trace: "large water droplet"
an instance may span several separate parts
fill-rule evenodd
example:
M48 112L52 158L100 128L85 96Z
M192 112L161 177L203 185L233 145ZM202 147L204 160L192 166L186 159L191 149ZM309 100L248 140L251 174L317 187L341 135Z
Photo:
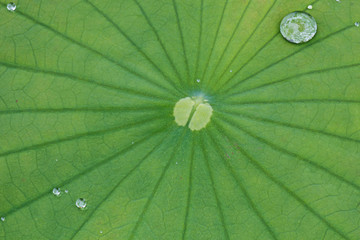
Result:
M315 35L317 31L317 24L314 18L310 15L304 12L293 12L284 17L280 25L280 31L284 38L290 42L298 44L301 43L310 41Z
M0 218L3 223L5 221L5 217L2 217Z
M86 200L82 198L80 198L76 200L76 206L80 209L85 209L85 208L87 205Z
M15 11L16 7L16 4L12 2L11 1L8 5L7 3L7 9L10 11Z
M52 191L55 196L60 196L61 195L61 191L60 188L54 188L53 191Z

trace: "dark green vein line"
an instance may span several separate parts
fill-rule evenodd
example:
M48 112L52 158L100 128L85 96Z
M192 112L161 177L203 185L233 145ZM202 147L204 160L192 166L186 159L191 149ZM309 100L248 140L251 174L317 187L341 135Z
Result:
M84 221L74 233L70 239L74 239L81 229L86 225L93 215L99 208L118 188L128 177L132 175L132 173L142 165L148 157L158 149L162 144L168 135L170 131L158 142L160 143L155 144L153 148L147 153L145 155L139 162L139 163L134 166L127 174L120 179L117 183L109 192L94 208L92 212L88 215Z
M310 165L320 170L337 179L342 182L343 182L352 187L358 191L360 191L360 186L357 185L353 182L333 172L329 169L314 162L306 158L301 156L297 153L291 152L282 147L271 142L259 136L254 134L249 131L244 127L242 127L238 124L233 121L228 119L222 118L222 120L227 122L229 123L243 132L247 135L267 145L273 149L281 153L283 153Z
M199 31L198 46L198 50L196 59L195 72L195 77L197 78L199 74L198 72L199 70L199 66L201 50L202 35L203 29L203 16L204 0L201 0L200 11L200 27Z
M166 92L171 92L175 94L175 95L179 95L179 92L166 88L149 78L140 74L126 66L117 61L109 56L107 56L99 51L92 48L64 34L40 21L29 15L25 13L20 10L16 10L16 13L21 15L25 18L36 24L41 26L66 40L81 47L82 48L94 53L99 56L105 59L132 74L163 90ZM5 3L0 3L1 7L6 7Z
M223 8L219 23L217 27L217 29L212 45L209 56L207 59L207 61L202 75L201 79L204 79L211 59L214 51L220 30L220 28L222 24L226 8L229 0L226 0Z
M193 140L192 143L190 160L189 173L189 179L188 192L187 199L185 216L184 221L184 225L182 233L182 239L185 240L186 235L188 227L189 221L188 219L189 217L190 206L192 197L193 174L193 167L194 155L195 151L196 141Z
M172 162L171 160L174 158L177 151L181 144L180 144L184 138L185 134L187 130L188 129L184 128L183 132L180 137L179 136L178 142L175 146L168 160L167 164L162 172L162 173L156 184L143 209L133 229L130 234L129 239L130 240L134 238L137 230L144 218L145 214L149 208L152 201L164 177Z
M0 153L0 157L4 157L13 154L20 153L25 151L34 150L41 148L42 148L55 144L63 143L81 138L90 137L105 134L110 132L117 131L138 126L138 125L147 124L156 121L165 116L157 116L149 118L144 118L140 121L133 122L119 126L114 127L100 130L82 133L50 141L32 145L33 146L29 146L17 149L7 151Z
M181 79L182 79L173 61L170 57L166 48L163 42L160 37L158 32L150 20L148 16L142 7L137 0L133 0L136 4L142 13L148 24L152 29L157 38L158 41L166 56L174 71L178 78L179 83L181 86Z
M229 162L224 158L225 152L224 148L222 147L220 148L219 144L216 144L217 140L216 142L214 135L210 133L210 129L208 132L208 136L209 136L212 142L213 147L217 149L218 156L222 159L226 168L238 185L243 193L246 200L252 211L253 211L260 221L265 227L273 239L277 240L278 239L275 234L274 232L266 221L264 217L259 210L251 198L245 187L242 182L237 175L235 171ZM215 125L215 127L219 133L222 132L218 130L218 125ZM221 152L224 154L219 154Z
M246 114L233 111L234 112L224 112L225 114L234 116L238 117L242 117L253 121L270 123L273 124L286 127L288 128L306 131L311 132L315 134L320 134L342 140L349 141L357 143L360 143L360 139L355 139L345 136L338 135L333 133L326 132L321 130L310 128L305 127L294 124L269 119L255 116L253 115Z
M283 104L308 104L312 103L317 104L356 104L360 103L360 100L342 99L299 99L297 100L276 100L270 101L272 100L266 101L246 101L240 102L242 101L231 103L226 103L226 105L232 106L234 107L242 105L254 105Z
M117 24L109 17L102 11L96 6L91 2L88 0L83 0L91 6L104 18L116 28L118 32L126 38L130 43L156 70L166 79L171 79L170 77L166 75L164 71L156 64L155 63L136 43L122 30L118 24ZM172 86L172 87L178 91L183 93L175 84L173 81L169 82Z
M335 232L343 238L346 239L350 240L345 234L334 226L317 212L307 203L300 197L295 193L290 190L287 186L278 180L269 172L262 167L260 163L253 158L248 152L239 145L238 144L237 148L241 153L244 156L248 159L251 164L261 172L269 179L276 184L282 189L290 196L300 203L304 208L310 212L321 221L329 228L333 231ZM233 141L235 141L236 140L232 137ZM241 128L244 132L245 130Z
M149 111L160 112L167 108L172 107L172 105L152 106L154 105L150 106L128 107L114 107L92 108L83 107L75 108L69 108L49 109L51 108L43 109L16 109L4 110L0 110L0 115L9 114L35 113L71 113L75 112L75 113L79 112L100 113L121 113L126 111L127 112L140 112L140 113Z
M243 68L251 62L252 62L253 59L267 46L281 33L277 32L266 42L265 43L262 47L258 49L252 57L247 60L247 62L241 66L239 70L238 70L226 81L222 84L219 84L218 88L226 86L232 79L234 79L237 74L240 73ZM313 5L320 0L316 0L311 4ZM307 6L306 8L302 11L306 11L307 10ZM240 54L240 50L237 54L237 55ZM222 91L224 92L228 91L226 90ZM228 68L229 68L231 64L227 67ZM236 58L232 59L235 60L235 59ZM247 40L246 43L248 42ZM225 70L226 72L226 69Z
M160 97L149 92L143 92L128 88L116 86L98 82L97 81L78 76L72 74L59 72L56 71L46 70L34 67L18 65L15 65L10 63L2 62L0 60L0 66L2 66L13 69L19 69L24 71L39 74L37 73L48 74L57 77L62 77L73 80L73 81L77 81L92 85L97 86L113 91L119 92L123 92L127 94L131 94L140 97L154 99L158 99L167 100L173 102L175 98Z
M274 62L259 70L242 80L237 81L235 84L231 85L227 88L224 89L223 92L231 89L233 92L239 85L243 84L251 79L255 76L269 69L286 60L292 57L310 47L317 44L322 42L336 35L354 27L355 26L351 25L346 27L329 34L322 38L316 41L312 42L311 42L304 47L278 60Z
M225 67L222 73L218 79L222 79L227 70L235 60L246 45L253 36L263 22L276 4L277 0L274 0L274 1L268 10L252 32L242 45L241 45L239 49L231 60L229 64ZM232 75L233 76L235 76L240 70L237 71L237 72ZM217 69L220 60L216 66ZM249 4L246 7L247 10ZM224 51L222 56L221 57L223 56L225 51ZM220 86L224 84L219 84ZM244 63L243 67L245 65ZM227 82L223 83L226 84L226 83ZM245 13L244 11L244 13L243 16ZM242 19L243 15L241 18Z
M185 40L184 38L182 29L179 15L177 5L176 0L173 0L173 5L177 21L177 24L180 37L182 45L182 48L184 57L184 61L186 68L188 82L190 79L190 74L188 58L187 59L185 44Z
M211 75L212 76L214 76L217 69L218 69L219 65L232 41L243 19L250 4L251 0L249 0L246 5L243 12L242 12L240 17L232 33L232 34L227 42L227 43L222 53L217 62ZM211 77L209 83L213 80L212 79ZM276 3L277 0L275 0Z
M88 173L93 171L102 166L110 162L115 159L122 154L124 154L143 142L150 141L151 137L152 137L165 131L165 130L171 128L168 126L164 127L166 128L162 127L160 128L150 132L142 138L136 141L135 143L128 146L119 151L107 158L101 161L94 165L87 168L81 172L66 180L56 185L59 186L64 186L78 179ZM52 192L53 186L50 186L52 187L43 192L39 195L19 205L14 207L8 211L0 214L3 216L8 216L22 209L23 208L28 206L44 197L48 195Z
M224 211L219 199L215 186L215 183L213 178L213 174L209 164L209 156L206 151L204 145L204 133L202 132L200 144L204 157L204 161L208 172L210 177L211 185L214 195L216 202L217 207L219 211L218 211L222 226L224 230L225 239L230 239L230 237L226 222L225 221Z
M244 93L248 92L252 92L252 91L264 88L277 84L282 83L299 78L305 76L315 74L325 73L326 72L338 70L343 70L349 68L357 67L360 66L360 63L355 63L357 64L352 64L335 67L328 68L310 71L303 73L298 74L291 76L275 81L259 85L255 87L242 91L229 95L227 95L227 97L231 97L244 94Z

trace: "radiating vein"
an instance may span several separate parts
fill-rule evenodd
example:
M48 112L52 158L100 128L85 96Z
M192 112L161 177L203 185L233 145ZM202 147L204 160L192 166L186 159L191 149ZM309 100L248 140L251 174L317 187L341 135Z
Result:
M191 149L191 153L189 161L190 161L189 172L189 181L187 198L186 209L184 221L184 226L182 232L182 239L185 240L186 235L188 226L189 224L189 214L191 201L193 193L192 194L193 176L193 165L194 159L195 147L197 146L196 141L193 140L192 142Z
M348 180L341 176L335 173L329 169L323 166L319 165L319 164L299 155L299 154L292 152L288 151L288 150L265 139L248 131L245 127L242 127L237 123L232 120L223 118L221 118L221 120L227 122L231 125L236 127L238 129L243 132L247 135L267 145L273 149L281 153L283 153L310 165L320 170L337 179L342 182L343 182L352 187L358 191L360 191L360 186L356 185L353 181Z
M26 151L34 150L46 147L52 145L67 142L78 139L88 137L103 135L107 133L126 129L135 127L156 121L164 116L153 116L149 118L143 118L143 119L139 121L135 121L127 124L121 125L114 127L95 131L91 131L78 134L54 140L49 141L28 146L21 148L10 150L0 153L0 157L4 157L13 154L20 153Z
M251 101L238 101L226 103L223 103L227 105L234 107L244 105L263 105L284 104L359 104L360 100L344 99L324 99L318 98L320 99L303 99L285 100L287 99L282 100L278 100L260 101L253 100Z
M122 30L118 24L117 24L109 17L102 11L96 6L91 2L88 0L83 0L91 6L103 17L113 26L115 27L120 34L124 36L131 45L136 48L136 49L152 66L166 79L171 79L170 76L166 75L164 71L138 46L133 39L132 39ZM182 90L177 87L173 81L169 81L169 82L172 86L173 87L180 92L182 92Z
M266 118L259 117L252 115L234 111L230 112L225 112L225 115L226 114L239 117L243 117L243 118L258 122L264 122L274 124L285 127L293 129L301 130L323 135L338 139L340 140L349 141L356 143L360 143L360 139L355 139L345 136L343 136L328 132L312 128L309 128L294 124L284 122L270 119Z
M240 17L232 33L225 46L225 47L217 61L214 68L213 69L212 74L209 76L214 76L217 69L220 63L228 49L228 48L234 37L245 15L250 4L251 0L250 0L248 1L247 1L246 5L243 11L240 15ZM209 81L209 83L214 79L210 78Z
M21 15L25 18L36 24L41 26L66 40L79 46L82 48L94 53L99 56L120 67L120 68L125 70L133 75L138 77L159 88L165 91L166 92L171 92L174 94L179 95L179 91L173 91L173 89L166 88L160 84L153 80L145 76L138 73L137 71L133 70L117 61L109 56L106 55L97 50L94 49L64 34L44 23L25 13L20 10L16 10L16 13ZM6 7L5 3L0 3L1 7Z
M177 22L178 29L182 45L182 47L184 58L184 63L186 67L187 77L188 80L190 80L190 75L189 64L188 59L186 54L185 41L183 34L182 27L181 28L181 23L178 11L176 0L173 0L173 4L176 18Z
M301 48L286 56L276 61L257 71L252 74L244 79L236 81L236 83L231 85L230 84L228 88L223 88L222 92L225 92L231 89L233 92L238 87L251 79L257 75L269 69L286 60L292 57L310 47L317 44L322 42L336 35L354 27L353 25L349 25L334 32L329 34L322 38L316 41L311 42L307 45L305 47ZM230 82L229 80L228 83Z
M160 148L164 141L168 136L171 131L169 131L159 142L152 147L150 151L145 154L142 158L126 175L122 177L108 193L94 208L91 213L87 215L86 219L84 221L73 234L71 238L69 239L74 239L76 236L80 231L89 221L94 214L100 207L104 202L108 200L111 196L126 179L134 173L134 171L140 167L146 160L149 156L153 154L156 150Z
M64 186L78 179L88 173L93 171L106 164L117 158L119 156L129 151L144 142L149 141L153 138L150 137L152 137L163 132L168 129L169 129L169 126L164 127L163 125L162 127L153 131L149 131L149 133L132 144L127 146L110 156L97 163L92 166L89 167L70 178L56 185L59 186ZM6 212L1 213L3 217L4 216L8 216L28 206L42 198L48 195L52 192L53 186L50 186L52 187L48 189L37 196L26 201L19 205L14 207Z
M211 59L218 39L218 37L223 20L225 11L229 0L226 0L224 5L223 8L219 23L217 27L217 29L215 35L210 52L210 54L208 58L202 75L201 79L204 79Z
M225 239L230 239L230 237L226 222L225 221L225 217L223 211L224 211L222 206L219 200L219 198L216 190L212 171L209 164L209 159L210 159L205 149L204 144L204 134L202 134L201 137L200 145L203 153L204 159L203 157L210 179L212 188L216 202L217 207L222 226L224 230Z
M329 228L340 236L345 239L350 240L350 238L346 236L343 232L338 229L327 220L323 217L317 212L307 203L300 197L294 192L277 179L269 172L254 158L243 148L239 145L238 144L237 148L242 155L246 157L249 161L250 165L251 164L261 172L269 179L277 185L282 189L289 195L301 204L304 208L310 212L322 222ZM218 127L224 131L226 130L219 126ZM246 131L243 128L239 127L242 131ZM234 142L235 141L234 137L230 137L232 138Z
M200 13L200 23L199 21L200 27L199 32L198 45L197 50L198 48L197 54L195 68L195 77L198 77L199 73L198 74L199 68L200 57L201 51L202 36L203 28L203 14L204 4L204 0L201 0Z
M154 111L154 113L158 113L163 111L167 108L172 107L172 105L163 105L157 106L150 105L148 106L143 106L115 107L117 106L111 107L103 107L93 108L89 107L67 108L53 108L21 109L14 109L0 110L0 115L11 114L20 114L29 113L33 114L42 113L78 113L82 112L87 113L115 113L134 112L138 112L142 113L152 111Z
M211 132L212 131L208 131L208 135L210 138L212 142L213 147L217 150L218 156L222 159L227 170L231 175L236 182L244 196L249 206L264 226L273 239L277 240L278 239L276 236L274 232L269 225L262 214L257 207L251 198L245 187L242 182L237 175L234 169L224 157L225 154L223 147L220 148L220 146L215 139L215 138ZM215 125L215 127L219 133L221 133L220 132L217 125ZM224 153L224 154L220 154L221 152Z
M185 127L183 131L183 132L179 138L177 143L176 143L174 148L168 160L166 165L161 174L158 180L155 185L155 186L144 207L133 229L130 234L129 240L132 240L135 236L137 230L143 220L144 216L150 205L162 181L164 177L172 162L171 160L174 158L181 144L180 144L184 138L187 129Z
M164 52L166 57L171 65L174 71L177 76L179 83L180 85L181 83L182 78L180 75L173 61L170 57L166 48L163 42L160 37L158 32L150 20L147 14L137 0L133 0L139 8L147 22L156 36L159 43Z
M13 69L17 69L22 70L27 72L36 73L48 74L52 76L58 77L62 77L73 81L77 81L88 84L100 87L109 90L114 91L117 93L123 92L123 93L149 99L159 99L171 101L173 102L174 98L170 98L162 96L159 96L155 94L151 94L151 92L142 92L134 89L107 84L98 82L94 80L68 73L59 72L50 70L40 69L41 68L13 64L0 61L0 66L3 66L7 68Z
M262 84L252 88L241 91L228 95L227 96L227 97L231 97L241 95L247 92L252 92L256 90L264 88L275 85L276 84L287 82L296 79L300 78L304 76L315 74L319 74L331 71L339 70L343 70L348 68L359 67L360 63L354 63L356 64L352 64L339 66L327 68L316 70L306 72L293 75L282 79L267 83Z
M277 0L274 0L272 4L268 10L265 14L252 32L242 45L239 48L239 49L231 60L229 64L225 67L222 73L219 78L220 80L223 77L227 70L235 60L243 49L247 44L252 37L259 28L259 27L263 22L276 4ZM252 1L249 1L247 5L243 14L242 13L241 20L243 17L244 16L249 4ZM220 62L219 60L215 68L215 69L217 68ZM222 58L226 50L227 49L225 49L221 57ZM233 36L232 36L229 41L228 43L231 41ZM233 76L238 73L236 72ZM240 19L239 23L239 25L241 21ZM222 85L221 83L220 85ZM226 82L225 83L226 85Z

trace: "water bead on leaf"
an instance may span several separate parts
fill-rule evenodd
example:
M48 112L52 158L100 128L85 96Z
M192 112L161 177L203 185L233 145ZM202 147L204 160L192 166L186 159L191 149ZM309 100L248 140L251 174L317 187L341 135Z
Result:
M76 203L75 203L78 208L84 210L87 205L86 200L82 198L80 198L76 200Z
M5 221L5 217L2 217L0 218L3 223Z
M293 12L284 17L280 25L280 31L284 38L290 42L298 44L310 41L315 35L317 31L317 24L314 18L310 15L304 12Z
M61 191L60 188L54 188L52 192L55 196L60 196L61 195Z
M8 5L7 3L7 9L10 11L15 11L16 9L16 4L12 2L11 1Z

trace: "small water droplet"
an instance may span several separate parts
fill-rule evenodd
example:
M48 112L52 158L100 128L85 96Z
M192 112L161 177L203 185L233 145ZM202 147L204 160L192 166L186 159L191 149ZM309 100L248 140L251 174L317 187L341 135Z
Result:
M360 22L356 22L353 24L357 27L359 27L360 26Z
M230 74L231 73L234 71L230 70Z
M195 80L199 83L200 81L200 79Z
M4 222L5 221L5 217L1 217L1 221Z
M54 188L53 191L52 191L55 196L60 196L61 194L60 188Z
M336 0L336 2L341 3L341 0Z
M58 162L58 159L55 159L56 162Z
M290 42L298 44L310 41L315 35L317 31L317 25L316 21L310 14L303 12L293 12L284 17L280 25L280 31L284 38Z
M134 141L131 143L134 144Z
M313 7L312 5L308 5L308 7L306 7L310 10L314 8Z
M104 231L100 231L100 234L104 233L102 232Z
M8 5L7 3L7 9L10 11L15 11L16 7L16 4L12 2L11 1Z
M68 190L67 189L63 192L68 193Z
M80 198L76 200L76 205L78 208L84 210L87 205L86 200L82 198Z
M178 164L178 162L175 163Z

